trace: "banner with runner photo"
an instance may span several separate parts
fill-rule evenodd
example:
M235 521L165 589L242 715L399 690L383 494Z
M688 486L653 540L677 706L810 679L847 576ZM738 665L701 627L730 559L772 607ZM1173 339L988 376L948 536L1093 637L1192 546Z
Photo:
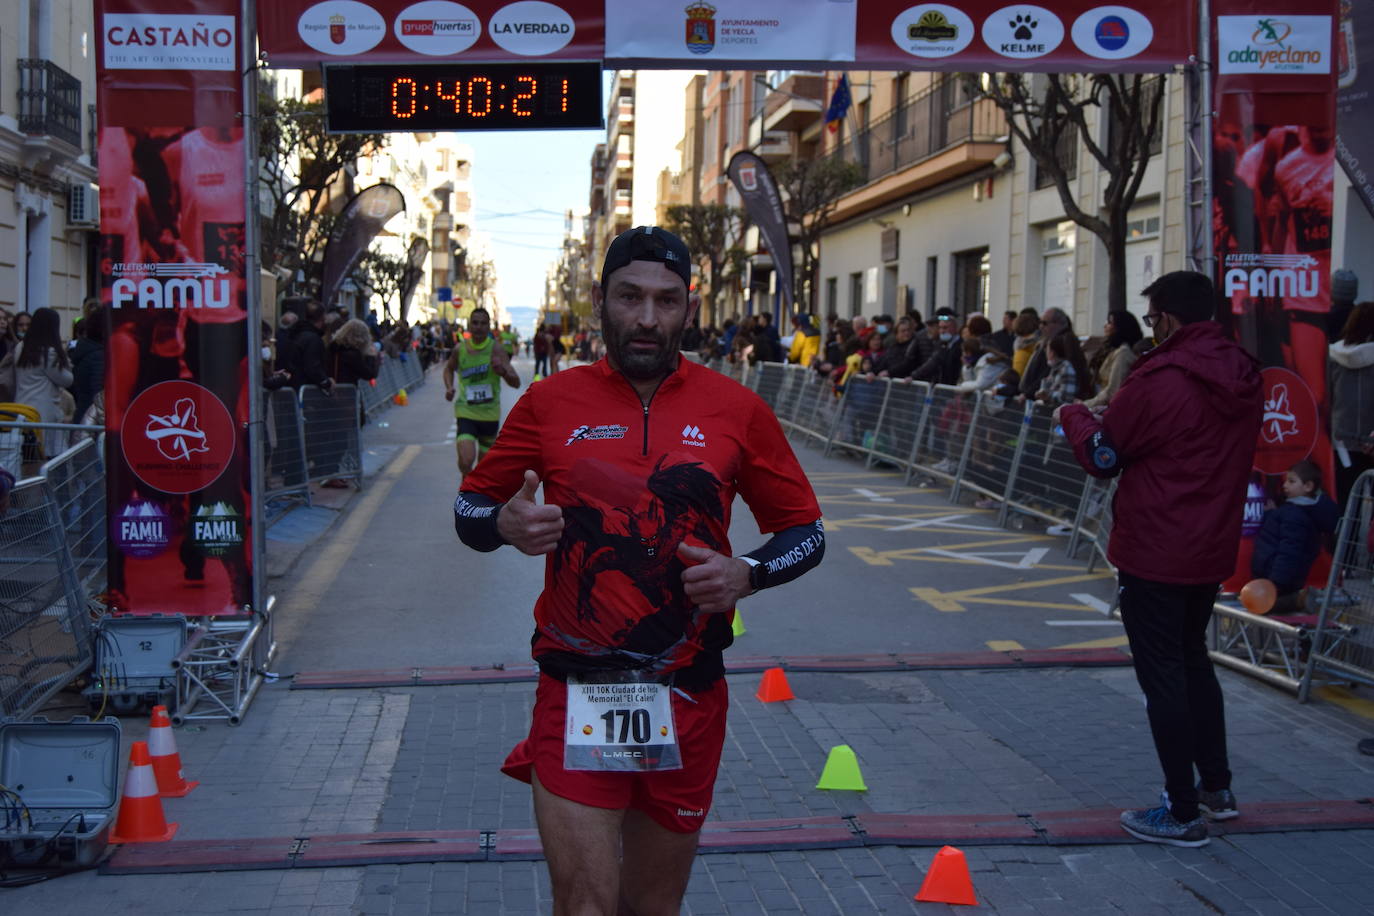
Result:
M1321 467L1328 492L1335 488L1327 380L1327 317L1330 310L1331 246L1335 156L1335 0L1313 5L1284 0L1222 0L1214 5L1213 225L1218 301L1217 317L1264 366L1264 415L1256 453L1252 489L1276 497L1284 474L1299 460L1309 459ZM1249 580L1250 539L1243 539L1236 576L1227 586Z
M104 391L109 529L108 606L132 614L177 613L195 616L236 612L252 600L247 380L249 375L245 270L245 175L240 58L242 34L238 0L96 0L100 208L100 295L111 316Z

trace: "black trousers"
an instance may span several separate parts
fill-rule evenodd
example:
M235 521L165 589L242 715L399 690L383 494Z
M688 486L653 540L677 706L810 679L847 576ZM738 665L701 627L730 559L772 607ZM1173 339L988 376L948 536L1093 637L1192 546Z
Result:
M1231 776L1228 764L1223 696L1206 648L1206 633L1219 585L1176 585L1145 579L1120 571L1120 607L1133 658L1137 680L1146 698L1149 721L1174 816L1183 822L1198 817L1197 778L1208 792L1230 788Z

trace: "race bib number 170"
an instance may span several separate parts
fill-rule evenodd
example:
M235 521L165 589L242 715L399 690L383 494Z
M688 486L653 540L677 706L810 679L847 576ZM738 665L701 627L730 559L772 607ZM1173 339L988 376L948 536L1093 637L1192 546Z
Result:
M567 704L564 767L570 770L643 771L680 769L682 764L673 717L670 687L642 679L632 671L569 677L567 684Z

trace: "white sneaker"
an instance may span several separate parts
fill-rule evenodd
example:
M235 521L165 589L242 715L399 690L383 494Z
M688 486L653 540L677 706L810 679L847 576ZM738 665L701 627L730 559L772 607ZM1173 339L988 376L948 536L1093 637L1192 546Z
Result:
M1052 525L1046 528L1046 534L1053 536L1062 536L1066 537L1072 534L1073 530L1072 525L1060 524Z
M957 465L950 459L946 458L935 464L932 469L937 472L949 474L955 472Z

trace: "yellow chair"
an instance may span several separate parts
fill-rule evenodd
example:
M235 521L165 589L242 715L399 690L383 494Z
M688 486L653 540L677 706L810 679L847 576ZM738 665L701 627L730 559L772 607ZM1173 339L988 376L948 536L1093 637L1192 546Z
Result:
M0 426L0 464L19 477L27 476L26 467L35 467L45 461L41 434L31 430L26 442L25 430L19 428ZM0 402L0 423L6 420L38 423L42 420L38 410L30 405L12 402Z

